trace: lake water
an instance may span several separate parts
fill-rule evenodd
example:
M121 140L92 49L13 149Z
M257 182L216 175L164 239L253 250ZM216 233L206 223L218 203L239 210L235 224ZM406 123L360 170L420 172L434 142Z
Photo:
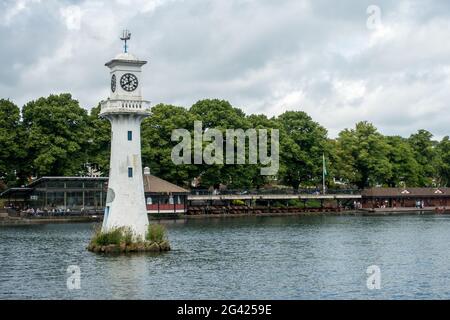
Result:
M254 217L181 221L167 224L172 251L161 255L103 256L87 252L85 248L92 234L93 224L56 224L0 228L0 299L197 299L450 299L450 216L403 216L363 217L359 216L285 217L280 218ZM371 264L381 268L381 290L368 290L366 283L368 276L365 271ZM67 269L68 265L78 265L81 271L81 289L68 291L66 283L68 276Z

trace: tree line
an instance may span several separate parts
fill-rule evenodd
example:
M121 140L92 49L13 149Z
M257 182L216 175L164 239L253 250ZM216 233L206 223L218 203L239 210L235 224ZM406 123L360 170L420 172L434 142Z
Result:
M190 187L193 179L197 178L202 189L221 184L238 189L259 188L269 184L285 185L294 188L320 186L322 182L322 156L325 155L327 172L326 185L331 188L339 186L363 188L377 186L400 187L441 187L450 185L450 143L448 135L438 142L427 130L419 130L408 137L382 135L370 122L359 122L353 127L341 131L336 139L328 138L328 131L303 111L288 111L277 117L268 118L264 115L248 115L225 100L208 99L197 102L189 108L163 104L158 104L151 109L150 116L142 122L142 165L150 167L152 174L182 186ZM78 176L87 174L88 164L97 166L104 176L108 176L110 144L110 125L108 121L99 118L100 106L94 107L88 113L69 93L44 97L26 103L21 109L10 100L0 99L0 189L26 184L31 177L50 176ZM260 165L250 164L220 165L174 165L171 159L172 148L178 143L170 140L173 129L183 128L192 131L195 121L202 121L204 129L210 128L229 129L278 129L280 134L280 169L277 176L260 176Z

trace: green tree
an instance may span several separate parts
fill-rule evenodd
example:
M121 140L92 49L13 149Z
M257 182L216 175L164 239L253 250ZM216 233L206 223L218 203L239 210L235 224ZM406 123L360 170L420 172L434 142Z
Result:
M312 120L310 116L301 111L288 111L279 116L277 120L281 129L280 134L280 177L288 184L292 186L294 190L298 190L300 184L316 184L322 180L322 155L326 152L327 130Z
M171 153L174 146L178 144L178 141L172 142L171 139L172 131L176 129L185 129L193 133L194 119L186 108L171 105L159 104L151 108L151 115L142 122L142 132L141 136L143 165L149 167L152 173L159 177L180 185L187 185L197 174L195 166L187 164L175 165L171 158Z
M103 119L98 116L101 110L100 104L96 107L92 108L88 119L89 123L88 132L88 140L87 156L86 158L89 163L98 168L103 176L108 176L109 172L110 151L111 145L111 127L110 123L107 119Z
M22 142L24 138L20 120L20 109L12 102L8 100L0 99L0 179L5 181L8 185L14 185L16 181L16 176L23 172L24 161L23 160L27 151L23 147Z
M194 177L200 177L203 188L225 184L230 188L258 188L269 182L273 178L260 175L261 164L256 164L175 165L171 158L172 149L180 141L170 141L173 129L186 129L193 135L195 120L203 122L202 132L212 128L221 130L224 138L223 151L226 156L226 129L280 129L280 169L277 177L297 190L300 185L316 185L322 182L322 153L327 158L328 184L332 184L333 177L361 188L384 185L392 187L450 185L450 142L447 136L440 142L434 141L431 132L420 130L406 139L398 136L383 136L368 122L357 123L355 128L342 130L337 139L328 139L326 130L303 111L288 111L276 118L268 118L264 115L246 115L241 109L233 107L228 101L213 99L199 100L190 109L162 104L153 107L151 114L142 124L142 149L143 165L148 166L155 175L181 185L188 185ZM9 100L0 99L0 178L10 186L21 184L31 175L77 175L85 173L85 163L97 164L104 176L108 174L110 153L110 122L99 118L100 106L92 108L89 115L68 93L37 99L26 104L22 110L22 122L19 108ZM249 152L247 139L245 153Z
M247 120L249 121L252 128L259 129L279 129L279 124L278 120L274 117L273 117L269 119L266 115L260 114L254 115L256 114L252 114L247 116Z
M256 129L257 131L262 130L267 130L267 132L271 132L272 129L280 130L280 125L275 117L269 118L265 115L260 114L258 115L251 115L247 116L247 119L250 123L250 127ZM249 165L245 166L246 172L249 177L249 181L251 181L251 187L255 187L258 189L266 184L271 183L273 178L277 179L280 173L275 177L266 176L259 174L262 166L259 162L257 165ZM270 145L268 145L268 150L270 150ZM245 174L243 177L246 178Z
M27 103L23 108L23 124L26 131L27 138L23 145L28 151L27 157L33 172L36 176L51 175L59 176L62 175L78 175L83 173L85 169L84 164L87 160L86 150L88 149L88 125L89 121L87 111L79 106L78 101L72 99L71 94L60 94L38 99Z
M223 143L224 157L226 148L225 129L243 129L244 131L250 128L251 124L246 117L245 113L240 109L234 107L227 101L215 99L207 99L199 101L192 106L189 111L196 121L202 121L202 128L203 132L211 128L221 130L224 138ZM201 179L202 186L206 188L212 186L217 186L220 184L224 184L231 188L248 188L252 187L254 178L257 174L257 165L251 166L247 164L225 164L225 160L223 164L217 164L209 165L207 164L197 165L198 172ZM245 153L248 154L248 148ZM205 145L210 143L203 143Z
M419 165L419 172L418 170L419 178L419 186L428 187L433 186L433 182L436 177L437 173L437 159L436 148L437 142L432 140L433 135L426 130L420 129L416 134L412 134L409 138L408 141L412 148L414 152L414 156Z
M197 102L190 108L189 112L194 116L196 120L203 121L203 128L216 128L229 129L238 128L245 129L249 127L249 123L244 113L241 109L233 107L228 101L216 99L205 99Z
M419 179L419 165L415 159L413 150L407 139L397 136L390 136L385 138L389 146L388 155L387 155L392 168L392 175L386 177L385 183L390 187L417 186Z
M450 186L450 141L449 136L445 136L442 140L437 147L439 159L438 165L439 181L441 186L446 186L446 187Z
M373 125L367 122L359 122L354 129L346 129L340 132L337 141L337 153L339 160L339 176L348 182L355 185L361 189L378 185L390 178L392 174L392 166L388 159L389 146L386 140L377 130Z

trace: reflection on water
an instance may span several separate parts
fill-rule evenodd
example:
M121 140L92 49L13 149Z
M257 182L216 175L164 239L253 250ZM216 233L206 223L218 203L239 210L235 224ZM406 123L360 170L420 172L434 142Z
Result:
M0 298L47 299L57 298L70 299L198 299L338 299L368 298L373 299L450 299L450 216L418 216L392 217L284 217L280 218L254 217L222 219L194 220L167 224L173 251L160 255L102 256L84 250L92 233L92 224L44 225L0 228ZM68 290L66 286L68 265L78 265L81 269L81 290ZM377 264L381 269L381 290L368 290L366 268Z

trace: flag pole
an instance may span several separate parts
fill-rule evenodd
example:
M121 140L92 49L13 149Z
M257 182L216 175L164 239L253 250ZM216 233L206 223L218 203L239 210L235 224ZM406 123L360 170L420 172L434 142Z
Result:
M323 171L322 169L323 173L323 194L324 196L326 192L325 189L325 169L326 171L325 164L325 157L323 153Z

